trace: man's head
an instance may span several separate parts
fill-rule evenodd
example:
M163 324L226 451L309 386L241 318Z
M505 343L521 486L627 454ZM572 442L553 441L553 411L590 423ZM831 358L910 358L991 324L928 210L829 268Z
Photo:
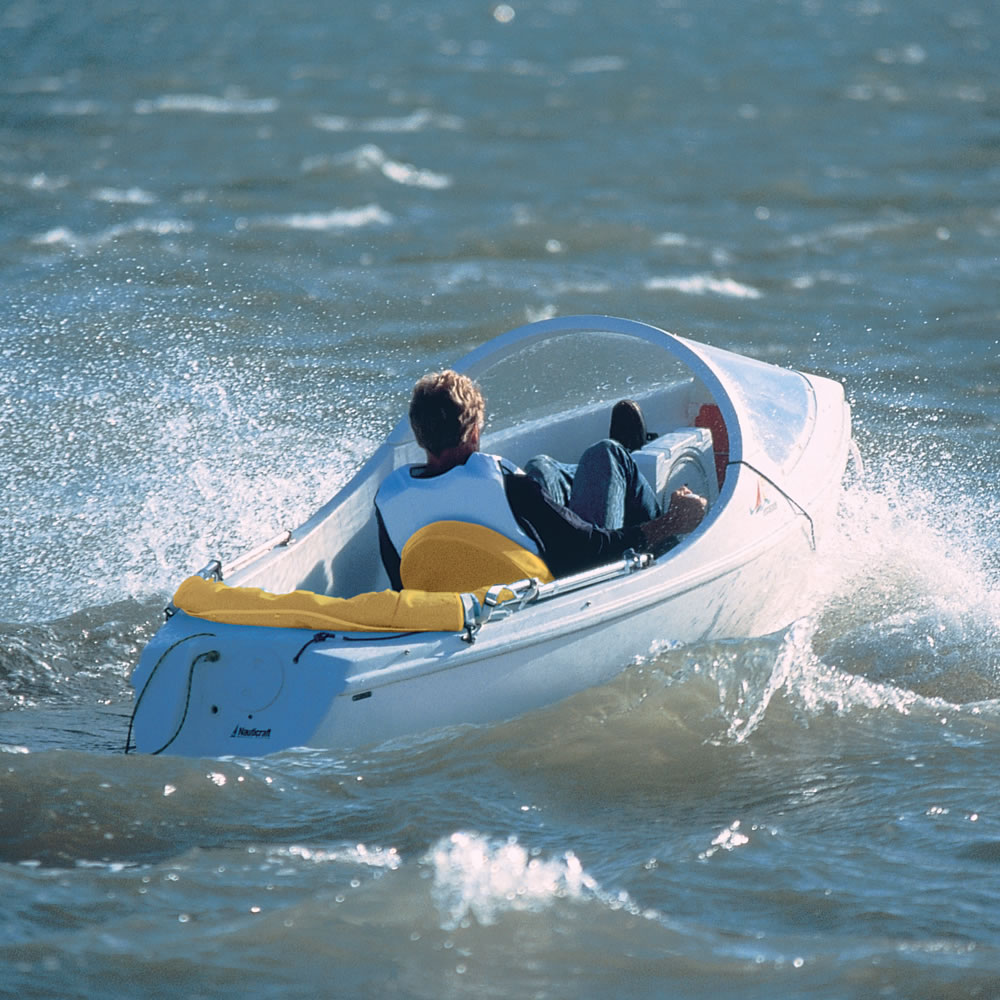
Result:
M415 385L409 409L409 418L417 443L429 454L437 456L452 448L478 446L478 435L485 420L485 403L478 385L468 377L450 370L424 375Z

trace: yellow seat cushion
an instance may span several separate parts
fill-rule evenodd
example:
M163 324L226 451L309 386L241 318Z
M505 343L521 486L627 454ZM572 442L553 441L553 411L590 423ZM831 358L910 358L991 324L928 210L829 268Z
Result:
M527 578L537 578L542 582L550 582L553 578L545 562L537 555L496 531L476 524L457 521L438 521L421 528L410 537L403 547L400 571L404 588L432 592L474 592L499 584L505 584Z
M389 590L358 595L350 598L337 598L300 590L285 594L273 594L258 588L236 587L192 575L181 583L174 597L174 606L196 617L227 624L358 632L373 631L461 631L464 626L464 612L461 599L457 593L428 593L413 590L398 592Z

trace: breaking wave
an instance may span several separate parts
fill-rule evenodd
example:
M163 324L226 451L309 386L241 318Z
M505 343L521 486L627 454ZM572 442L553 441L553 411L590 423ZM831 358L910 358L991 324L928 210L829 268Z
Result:
M376 144L366 144L346 153L334 156L320 155L309 157L302 162L302 172L309 174L326 172L332 169L348 168L359 173L380 173L389 180L400 185L431 190L444 190L453 184L450 176L392 159Z
M430 129L438 129L454 131L464 128L464 121L456 115L435 112L426 108L419 108L404 116L383 116L364 119L332 114L317 115L312 118L313 125L320 130L335 132L357 131L394 134L399 133L415 133Z
M248 224L260 228L286 228L296 230L328 231L358 229L374 225L381 226L393 224L394 219L391 214L375 203L352 209L336 209L325 212L299 212L281 216L269 216Z
M135 102L134 107L135 113L144 115L163 112L184 113L254 115L274 113L280 106L280 101L276 98L267 98L253 99L241 97L221 97L199 94L167 94L151 100L140 100Z
M595 880L585 872L578 858L570 850L557 858L542 859L540 851L529 851L513 837L501 841L462 831L441 839L430 852L427 859L434 869L433 895L445 930L467 925L473 917L481 926L495 923L500 913L511 910L539 909L555 899L594 897L599 888Z
M763 294L759 289L731 278L723 278L702 274L701 275L656 277L645 280L644 287L650 291L674 291L695 296L714 295L730 298L747 299L760 299Z
M151 236L159 238L171 237L192 232L194 227L189 221L178 219L151 219L142 218L113 226L92 235L82 235L67 227L57 227L33 238L32 243L38 246L61 247L83 252L99 248L118 240L132 236ZM99 200L112 200L110 197Z

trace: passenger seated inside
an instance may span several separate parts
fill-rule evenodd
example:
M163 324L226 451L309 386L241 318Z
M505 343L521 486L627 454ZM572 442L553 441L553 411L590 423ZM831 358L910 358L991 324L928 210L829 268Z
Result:
M576 467L564 466L543 455L531 460L528 474L502 457L479 452L486 405L478 385L467 376L449 370L425 375L415 384L408 415L417 443L425 452L426 462L398 468L384 480L375 498L381 557L393 589L468 590L542 574L529 569L546 569L550 580L620 559L629 548L661 555L677 543L676 535L693 531L705 516L706 500L685 488L673 492L667 511L662 512L656 495L636 467L629 448L645 443L645 430L639 405L629 400L615 405L610 436L587 448ZM432 560L437 569L428 570L434 532L445 553ZM452 556L447 541L461 535ZM507 579L494 579L507 566Z

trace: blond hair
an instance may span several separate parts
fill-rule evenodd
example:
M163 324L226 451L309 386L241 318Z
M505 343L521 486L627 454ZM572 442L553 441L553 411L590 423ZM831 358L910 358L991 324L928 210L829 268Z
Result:
M433 455L439 455L450 448L468 443L475 430L481 430L485 417L485 402L479 387L473 380L452 370L445 370L424 375L415 385L409 409L409 418L417 443L426 451Z

